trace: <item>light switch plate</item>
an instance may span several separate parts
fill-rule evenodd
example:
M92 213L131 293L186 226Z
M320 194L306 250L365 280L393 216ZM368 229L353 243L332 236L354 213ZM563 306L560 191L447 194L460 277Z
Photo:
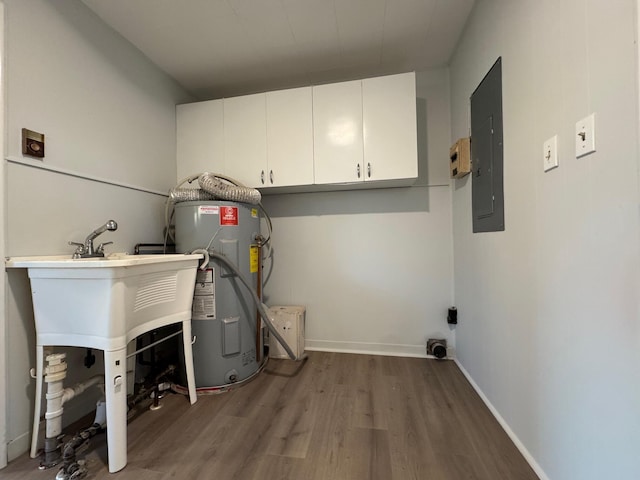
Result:
M576 123L575 140L575 152L576 158L595 152L595 115L594 113L584 118Z
M543 147L543 167L545 172L557 167L559 166L558 159L557 134L551 138L545 141Z

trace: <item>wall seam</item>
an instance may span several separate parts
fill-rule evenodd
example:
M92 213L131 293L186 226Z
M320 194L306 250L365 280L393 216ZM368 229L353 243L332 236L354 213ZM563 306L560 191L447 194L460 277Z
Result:
M31 168L39 169L55 173L100 183L156 195L168 197L168 193L152 189L146 187L129 184L109 179L82 173L71 170L42 163L35 163L31 161L12 156L4 157L7 162L26 167Z

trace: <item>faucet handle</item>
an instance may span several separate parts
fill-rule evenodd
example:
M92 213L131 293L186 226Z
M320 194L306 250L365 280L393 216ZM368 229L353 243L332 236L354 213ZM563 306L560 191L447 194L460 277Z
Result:
M67 243L70 245L76 246L76 249L73 255L73 258L80 258L80 256L84 254L86 249L84 244L82 243L70 241Z
M96 253L101 254L105 253L104 252L104 248L106 245L113 244L113 242L111 241L106 242L100 243L96 249Z
M76 252L80 253L84 253L85 248L86 248L84 244L82 243L70 241L67 243L70 245L76 246Z

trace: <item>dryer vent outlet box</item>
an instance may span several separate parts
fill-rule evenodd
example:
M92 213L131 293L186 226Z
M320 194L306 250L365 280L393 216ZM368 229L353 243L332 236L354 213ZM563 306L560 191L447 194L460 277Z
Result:
M446 339L428 339L427 344L427 354L435 357L438 359L442 359L446 358L447 354L447 343Z
M269 316L274 326L293 351L296 357L300 357L304 352L305 346L305 306L273 306L268 309ZM286 351L273 335L269 335L269 358L289 358Z

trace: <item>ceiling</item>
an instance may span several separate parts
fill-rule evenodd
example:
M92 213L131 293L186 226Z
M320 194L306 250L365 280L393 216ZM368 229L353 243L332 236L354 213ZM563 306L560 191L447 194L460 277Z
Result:
M475 0L82 0L87 6L198 99L203 100L306 85L312 85L438 67L447 65Z

